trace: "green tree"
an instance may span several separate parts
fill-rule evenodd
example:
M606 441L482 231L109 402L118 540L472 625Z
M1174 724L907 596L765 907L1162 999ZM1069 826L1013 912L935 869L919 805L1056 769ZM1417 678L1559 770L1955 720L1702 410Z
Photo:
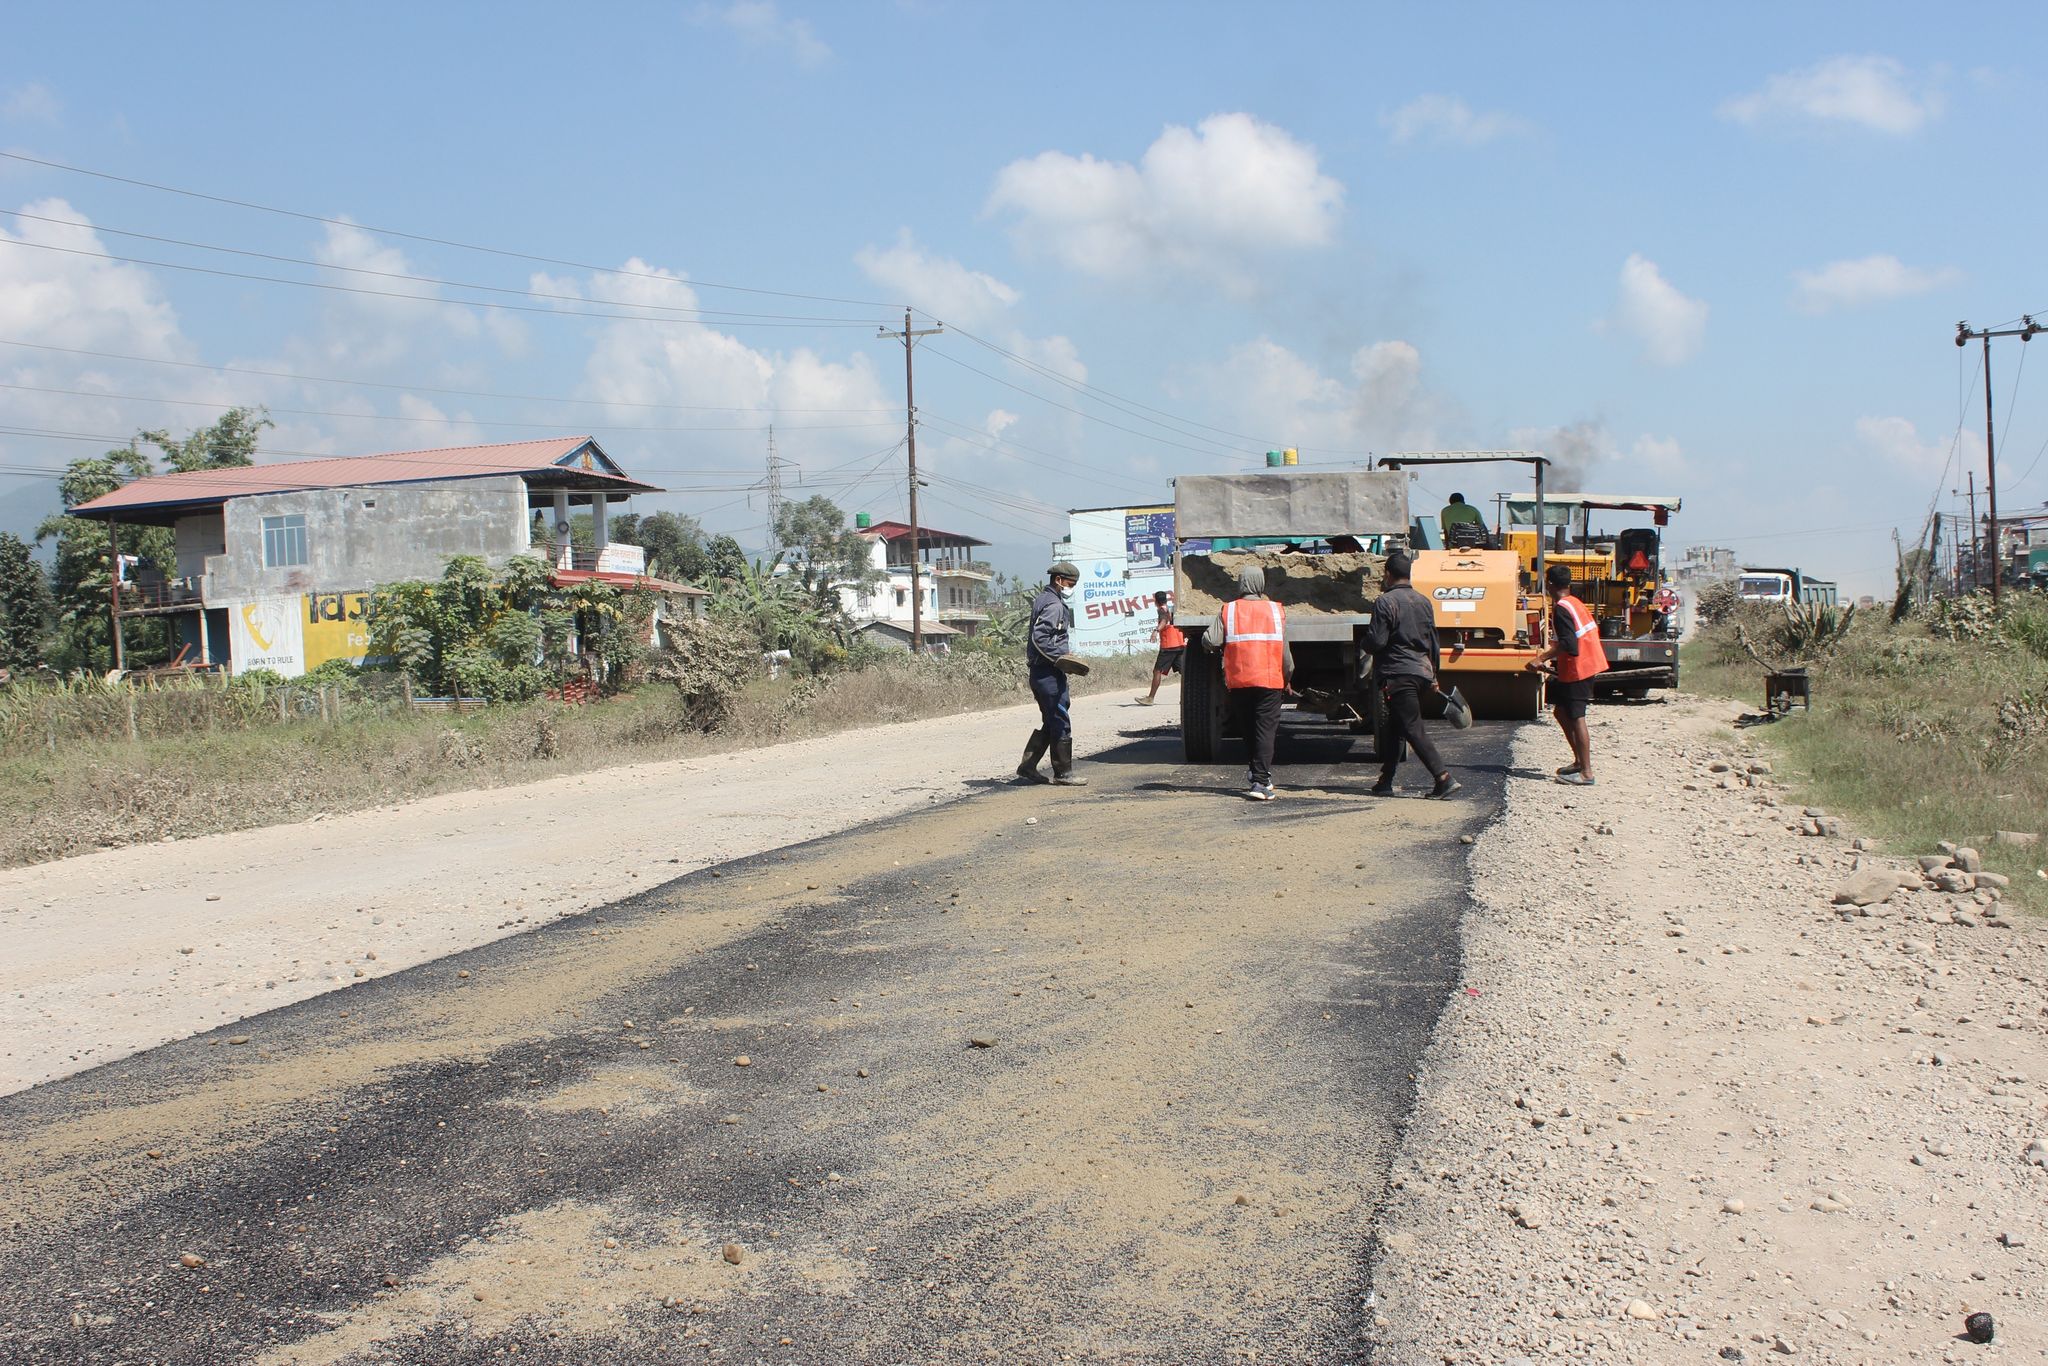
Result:
M188 472L198 470L253 466L259 436L262 431L275 427L265 408L236 408L231 409L213 424L195 430L182 440L173 439L167 430L141 431L140 438L161 449L170 472Z
M867 588L885 576L872 564L873 542L850 526L844 513L829 498L817 495L803 501L784 505L777 514L775 529L777 540L788 551L790 567L807 590L815 591L838 583Z
M55 541L55 558L51 578L56 630L48 654L51 664L66 670L112 667L109 579L109 531L104 522L58 514L45 519L36 530L37 542ZM273 425L261 409L236 408L178 441L164 431L139 431L136 444L73 461L59 480L60 499L67 510L158 472L141 442L161 449L173 472L250 465L259 433ZM120 552L169 577L176 572L173 536L169 528L123 525L118 532ZM130 667L163 662L172 652L170 626L164 618L132 618L124 625L123 636Z
M428 692L512 702L537 696L575 666L566 649L572 630L581 638L584 652L602 660L607 685L619 682L619 667L637 646L618 625L625 617L626 595L607 584L585 583L558 590L550 585L548 563L535 556L514 557L495 573L480 556L451 556L440 579L401 582L380 588L372 595L369 613L372 653L389 658Z
M622 533L619 538L641 546L646 550L650 573L663 578L688 583L700 582L709 576L711 565L700 522L695 517L668 511L660 511L638 518L629 536Z
M10 533L0 533L0 670L18 673L35 668L43 659L43 643L52 609L47 575L25 542Z
M55 630L49 655L50 663L64 670L112 668L109 566L109 530L105 523L57 513L45 519L36 530L37 542L54 541L55 553L51 577ZM103 455L74 460L59 478L60 500L68 510L153 473L148 456L128 447L116 447ZM165 528L126 526L119 531L121 553L155 561L171 558L171 533ZM153 662L164 642L161 622L137 622L135 663Z
M743 550L735 539L729 535L721 534L711 538L706 547L708 576L717 579L733 579L745 572L748 566Z
M842 621L835 594L829 608L793 574L783 573L780 561L743 563L738 574L714 581L709 607L712 616L751 635L761 650L789 650L796 663L807 671L818 672L846 657Z

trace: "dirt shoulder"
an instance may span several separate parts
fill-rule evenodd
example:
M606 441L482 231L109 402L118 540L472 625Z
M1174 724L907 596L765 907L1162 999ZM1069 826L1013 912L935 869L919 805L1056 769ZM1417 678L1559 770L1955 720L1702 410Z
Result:
M1973 896L1904 889L1856 914L1832 902L1861 859L1870 871L1907 866L1853 849L1854 830L1818 837L1730 728L1734 704L1689 700L1594 713L1600 786L1577 790L1545 781L1564 751L1555 733L1532 727L1517 740L1506 813L1474 849L1464 980L1423 1063L1416 1111L1379 1232L1374 1294L1381 1362L1804 1360L1851 1362L2039 1360L2048 1331L2048 1175L2048 1093L2048 941L2035 917L2007 922ZM1997 1346L1960 1343L1966 1313L1995 1315Z
M950 799L1011 774L1037 711L1021 706L864 729L765 748L575 774L518 786L462 792L303 822L125 848L0 872L0 1095L222 1024L607 904L683 873ZM1138 708L1127 690L1075 699L1077 755L1120 744L1123 732L1173 719L1178 693L1164 688L1155 707Z

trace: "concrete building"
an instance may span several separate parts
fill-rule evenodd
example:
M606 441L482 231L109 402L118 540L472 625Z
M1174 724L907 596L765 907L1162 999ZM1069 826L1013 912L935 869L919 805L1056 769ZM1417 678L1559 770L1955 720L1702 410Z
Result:
M988 619L992 565L974 557L974 550L989 543L977 538L920 525L914 548L909 525L898 521L868 522L862 513L856 519L856 531L872 545L871 565L880 582L867 586L847 584L837 586L842 607L858 629L875 622L901 628L899 632L868 633L880 639L908 641L912 622L911 564L914 557L919 567L920 608L929 646L955 635L974 635ZM943 632L929 629L935 624L949 628Z
M362 663L369 644L364 620L369 591L394 582L438 578L450 556L476 555L496 566L517 555L539 554L553 562L557 584L588 580L657 587L690 597L702 591L646 579L640 548L610 543L608 513L633 494L661 491L631 478L588 436L542 440L175 473L142 479L69 510L71 515L105 521L118 553L123 527L169 526L175 541L175 573L123 582L112 606L117 628L124 619L153 615L172 619L188 665L243 671L261 667L292 677L334 658ZM576 551L568 538L571 508L590 509L594 547ZM537 511L553 534L536 544L532 529Z

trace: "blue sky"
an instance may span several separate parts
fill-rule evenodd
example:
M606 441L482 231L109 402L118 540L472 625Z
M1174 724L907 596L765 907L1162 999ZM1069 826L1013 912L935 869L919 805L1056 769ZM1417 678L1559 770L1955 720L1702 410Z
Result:
M872 335L908 302L951 325L918 353L927 521L990 538L1008 567L1035 569L1066 508L1165 498L1172 475L1252 467L1270 444L1330 465L1396 449L1534 446L1567 462L1561 482L1687 498L1672 534L1886 590L1895 525L1911 541L1932 499L1983 466L1981 380L1951 331L2048 309L2041 259L2039 10L1994 4L1964 23L1926 6L1559 6L778 4L713 2L564 9L541 5L42 7L15 14L0 62L0 151L415 236L400 238L0 159L0 340L1 413L0 459L1 524L19 529L53 496L46 469L142 426L190 427L233 401L271 404L277 459L593 431L628 468L680 491L663 500L758 545L767 423L809 490L883 517L903 513L901 349ZM2012 341L1994 349L2004 506L2048 501L2048 365L2028 374ZM168 262L431 298L346 293L171 269ZM1455 482L1477 502L1507 481L1478 472ZM598 270L415 240L494 247ZM1427 506L1454 484L1431 478L1415 494Z

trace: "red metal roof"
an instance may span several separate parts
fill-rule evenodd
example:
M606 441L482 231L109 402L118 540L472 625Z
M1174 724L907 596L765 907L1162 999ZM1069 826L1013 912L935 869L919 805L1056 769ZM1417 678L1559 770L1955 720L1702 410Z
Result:
M912 528L907 523L890 520L872 523L869 527L859 529L859 534L874 536L889 542L908 539ZM974 545L986 545L990 543L968 535L944 531L922 523L918 528L919 540L928 543L942 540Z
M137 480L70 510L72 515L109 519L121 514L142 514L135 520L161 520L166 513L221 503L235 497L300 490L454 480L509 475L533 477L540 484L628 494L661 490L628 478L589 436L573 436L541 440L319 459L283 461L251 466L160 475Z
M596 582L626 589L643 589L692 596L709 596L708 590L687 584L645 575L604 571L556 569L550 572L550 581L554 586L562 587L585 582Z

